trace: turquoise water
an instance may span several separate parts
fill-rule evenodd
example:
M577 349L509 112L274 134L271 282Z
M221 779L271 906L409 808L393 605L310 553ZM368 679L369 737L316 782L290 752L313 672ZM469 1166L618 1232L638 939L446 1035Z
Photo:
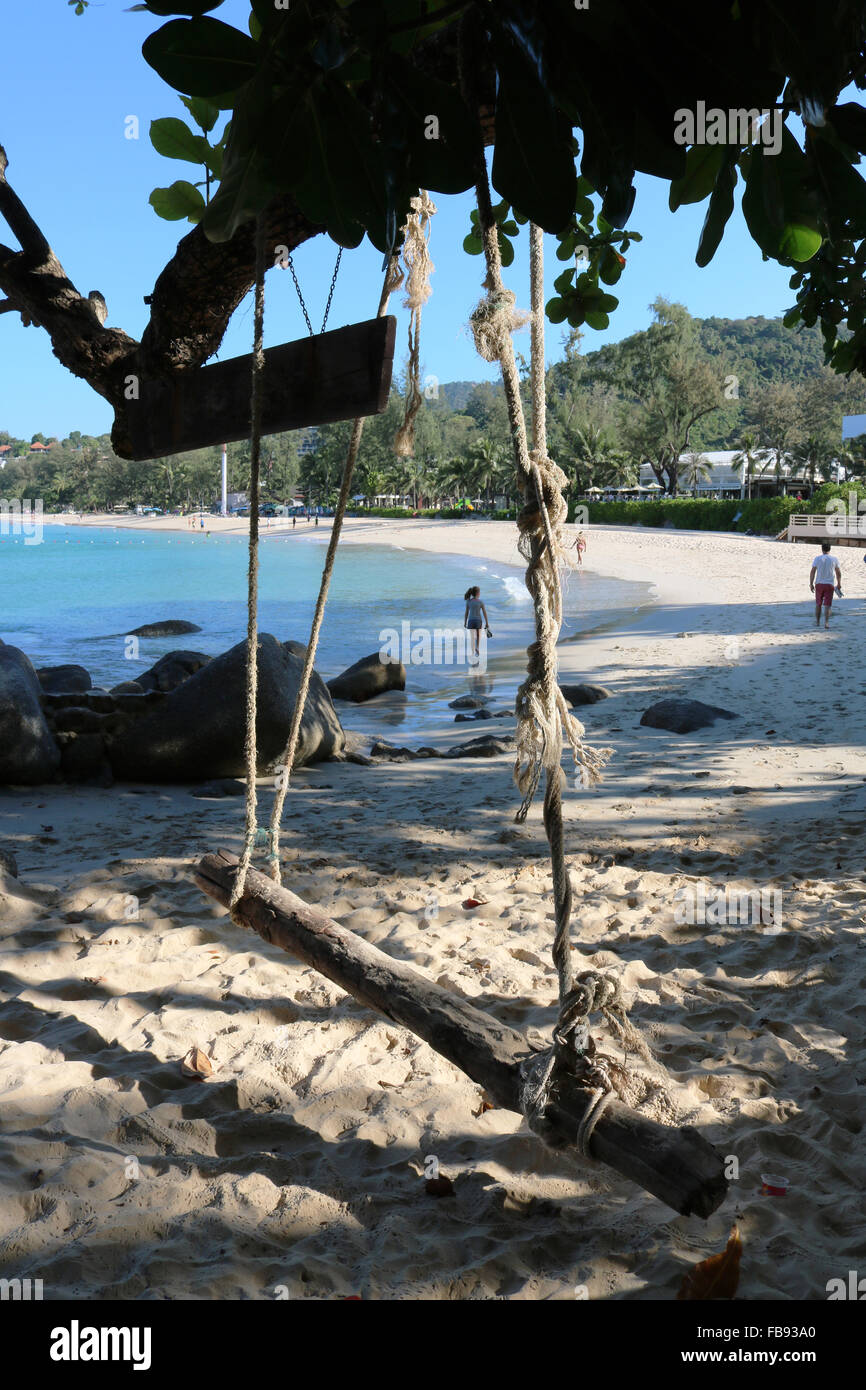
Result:
M169 650L184 648L215 655L243 639L246 629L247 538L75 526L45 526L41 544L25 544L22 536L0 536L0 583L3 599L0 636L24 650L37 666L73 662L88 668L96 685L108 686L133 678ZM462 628L465 589L479 583L494 635L488 647L488 669L514 665L514 652L532 640L532 607L520 571L490 561L383 546L347 545L337 555L316 666L326 679L377 648L384 629ZM330 527L316 533L263 531L260 550L259 627L281 639L307 640ZM647 586L608 580L587 571L568 579L564 638L604 625L647 602ZM465 689L466 667L412 664L406 689L411 699ZM203 631L172 638L139 640L138 660L128 658L124 635L133 627L170 618L191 620Z

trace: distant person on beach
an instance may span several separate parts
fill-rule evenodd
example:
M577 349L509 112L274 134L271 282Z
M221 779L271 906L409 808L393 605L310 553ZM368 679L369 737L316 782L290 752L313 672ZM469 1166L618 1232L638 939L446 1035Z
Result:
M296 526L297 519L296 515L293 515L292 520L292 525L294 529Z
M466 605L464 617L464 625L472 634L472 654L477 658L479 653L480 630L484 627L489 637L490 629L485 607L480 598L480 587L472 586L466 592L464 599Z
M814 593L816 602L815 617L816 626L820 626L821 612L823 606L825 618L824 627L828 630L834 589L838 595L842 597L841 580L841 569L835 558L830 554L831 546L830 541L823 541L822 546L822 554L816 557L813 561L810 573L810 590Z
M582 558L586 548L586 542L583 531L579 531L573 546L577 553L577 561L578 565L582 565Z

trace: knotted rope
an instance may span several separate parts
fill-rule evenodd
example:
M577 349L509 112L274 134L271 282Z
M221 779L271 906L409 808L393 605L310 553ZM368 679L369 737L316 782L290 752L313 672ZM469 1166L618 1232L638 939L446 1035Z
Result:
M530 452L511 333L520 323L513 294L502 283L500 250L483 145L478 145L476 194L486 267L485 295L469 319L477 349L484 360L500 362L523 506L518 520L520 553L527 562L526 583L534 603L536 640L528 649L527 676L517 694L515 781L523 797L516 820L525 820L541 775L545 771L544 823L550 849L555 909L553 956L558 978L559 1014L552 1048L523 1062L521 1100L526 1121L546 1142L558 1142L556 1127L548 1114L565 1074L592 1093L577 1139L582 1152L587 1155L592 1132L615 1087L608 1070L596 1053L587 1028L590 1012L598 1009L626 1041L648 1058L646 1046L626 1019L618 982L588 971L574 984L569 927L573 896L565 860L562 803L562 733L567 737L584 787L596 784L611 750L593 750L583 745L584 726L572 715L558 685L556 645L562 622L561 566L567 563L562 540L567 507L561 492L567 477L547 455L544 347L543 233L539 226L530 227L533 447ZM472 110L479 104L472 90L469 25L464 23L461 62L462 91Z
M415 421L422 404L420 384L420 328L422 308L431 294L430 277L434 268L429 252L429 231L431 217L438 211L427 192L422 190L418 196L411 199L410 205L412 210L404 230L402 258L405 269L405 289L404 306L410 310L408 333L409 355L404 419L394 437L394 449L397 457L411 457L414 452L414 433Z
M636 1052L649 1063L652 1057L642 1037L629 1020L618 980L594 971L584 971L579 974L573 987L560 1005L559 1018L553 1034L553 1047L536 1053L521 1064L520 1106L529 1126L552 1148L576 1141L561 1131L551 1113L557 1102L559 1084L564 1076L577 1079L582 1089L590 1091L592 1095L579 1127L576 1139L578 1149L584 1157L590 1157L589 1143L598 1120L615 1093L622 1094L615 1063L596 1050L588 1025L590 1014L599 1012L628 1051Z

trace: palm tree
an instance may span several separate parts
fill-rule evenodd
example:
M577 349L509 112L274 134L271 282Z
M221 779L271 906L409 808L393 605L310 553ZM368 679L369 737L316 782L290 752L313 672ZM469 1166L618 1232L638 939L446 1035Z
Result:
M499 481L502 477L505 465L504 449L486 437L475 442L470 450L468 462L471 470L471 488L487 500L491 498Z
M741 437L739 451L734 457L732 461L735 465L745 464L745 479L747 490L747 498L751 500L752 490L752 481L755 471L755 466L766 454L766 450L757 448L757 441L754 433L747 431ZM759 471L763 472L763 468Z
M580 492L587 486L602 481L610 482L611 464L617 465L619 458L614 459L613 442L606 427L584 424L575 428L573 432L572 445L574 452L575 483Z
M456 498L465 495L471 473L471 467L466 459L458 455L442 462L438 471L437 482L438 496L446 498L453 503Z
M702 454L692 451L686 455L682 468L682 475L685 485L691 488L693 497L697 496L697 489L700 482L708 482L711 477L711 467L708 461Z

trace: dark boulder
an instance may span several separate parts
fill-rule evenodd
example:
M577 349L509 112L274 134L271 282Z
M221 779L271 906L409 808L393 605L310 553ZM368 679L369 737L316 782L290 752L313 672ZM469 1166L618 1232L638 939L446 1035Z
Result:
M89 691L92 687L92 680L90 674L83 666L72 664L39 668L35 671L42 690L48 693L77 692Z
M393 745L383 740L375 740L370 748L370 758L379 759L395 762L405 762L415 760L426 755L418 751L414 750L406 746Z
M690 733L712 724L718 719L733 719L739 717L736 713L720 707L709 705L693 699L671 697L657 702L641 716L640 724L677 733Z
M378 651L359 660L338 676L326 683L332 698L360 703L367 701L384 692L394 690L404 691L406 682L406 670L401 662L383 662Z
M172 782L198 782L245 775L246 649L245 640L208 663L162 699L152 712L135 721L126 732L108 742L108 753L116 777L121 779ZM288 737L303 661L269 634L260 634L258 646L257 771L263 775L283 754ZM296 756L296 766L341 754L345 737L326 687L314 671L310 684Z
M144 687L140 685L137 681L129 680L120 683L112 687L110 692L113 696L127 694L139 695L144 693Z
M506 736L499 736L491 734L479 737L451 747L444 755L449 758L478 757L493 757L511 751L514 745L513 740Z
M490 703L490 697L486 696L478 696L463 695L449 702L449 708L463 710L479 709Z
M60 764L60 752L48 726L41 704L42 690L35 669L27 656L15 646L4 644L0 646L0 783L32 785L52 780Z
M610 697L614 693L602 686L588 683L580 683L578 684L561 684L560 688L566 700L573 706L577 706L593 704Z
M481 720L487 720L495 717L494 712L482 707L468 713L458 713L454 718L454 722L471 722Z
M129 631L126 635L153 638L171 636L202 631L200 626L185 620L166 620L161 622L146 624Z
M85 707L70 706L57 711L54 720L54 727L58 732L82 734L102 733L105 720L110 717Z
M96 783L103 786L110 785L113 780L110 766L106 754L105 740L100 733L83 733L73 737L64 743L61 766L63 777L70 782Z
M246 787L243 781L233 778L222 778L209 781L191 789L190 794L196 798L207 799L241 796L245 795Z
M165 692L170 692L212 660L210 656L199 652L181 650L168 653L159 659L150 669L135 677L135 684L145 691L159 690Z

